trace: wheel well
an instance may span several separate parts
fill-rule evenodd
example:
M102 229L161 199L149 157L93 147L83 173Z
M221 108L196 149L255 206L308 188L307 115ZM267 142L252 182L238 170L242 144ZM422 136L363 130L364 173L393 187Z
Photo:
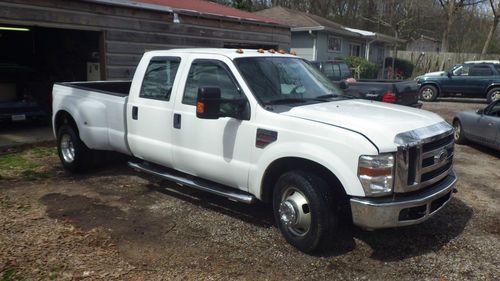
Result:
M74 119L73 118L67 111L61 110L56 115L54 123L56 133L62 125L69 125L73 127L76 131L78 134L78 128Z
M500 89L500 85L492 85L490 86L486 89L485 96L487 95L489 91L495 88L496 88Z
M313 173L324 179L333 190L337 206L342 206L349 203L348 201L348 197L342 185L336 176L332 172L322 165L310 160L294 157L286 157L274 161L267 168L263 178L261 186L262 190L262 200L267 203L271 202L274 188L277 181L282 174L292 170L300 170Z

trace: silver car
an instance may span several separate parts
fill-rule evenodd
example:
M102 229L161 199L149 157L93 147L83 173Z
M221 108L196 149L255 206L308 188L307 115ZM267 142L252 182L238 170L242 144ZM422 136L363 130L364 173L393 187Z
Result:
M466 111L457 113L454 118L453 123L455 130L454 139L457 144L464 144L470 141L478 143L495 149L500 150L500 100L497 100L486 107L486 108L475 111Z

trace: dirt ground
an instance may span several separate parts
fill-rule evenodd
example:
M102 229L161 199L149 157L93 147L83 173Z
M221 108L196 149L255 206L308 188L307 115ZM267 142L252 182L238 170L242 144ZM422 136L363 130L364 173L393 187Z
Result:
M476 145L456 146L455 169L459 177L458 192L443 211L425 223L416 226L368 232L343 222L336 249L311 255L301 253L285 242L274 224L270 208L264 205L244 205L153 178L144 177L128 168L122 163L108 165L83 175L73 175L63 171L52 145L24 148L14 153L0 155L0 280L272 280L500 280L500 153ZM455 111L481 108L486 105L463 100L442 100L435 103L425 103L423 108L439 113L450 122Z

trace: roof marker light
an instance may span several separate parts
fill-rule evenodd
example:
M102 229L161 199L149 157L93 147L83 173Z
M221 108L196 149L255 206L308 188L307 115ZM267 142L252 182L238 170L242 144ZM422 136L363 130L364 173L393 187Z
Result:
M280 49L278 52L281 54L285 54L287 52L283 49Z
M277 52L273 49L269 49L268 52L272 54L276 53Z
M243 50L241 49L236 49L236 53L241 54L243 54Z
M297 55L295 51L290 51L290 53L288 54L295 56Z
M264 53L264 49L260 48L256 51L259 53Z

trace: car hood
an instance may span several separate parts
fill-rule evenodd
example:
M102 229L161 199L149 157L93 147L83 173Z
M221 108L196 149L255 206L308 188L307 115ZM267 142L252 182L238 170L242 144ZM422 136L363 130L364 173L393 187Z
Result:
M376 145L380 152L388 152L395 151L397 144L395 143L396 135L401 133L432 126L445 121L441 117L431 112L419 109L403 106L367 100L354 99L349 100L320 103L294 107L282 114L303 119L314 121L348 129L359 133L363 135Z
M439 71L435 72L432 72L426 73L423 75L421 76L423 77L427 77L431 76L433 77L438 76L442 76L446 74L446 72L444 71Z

